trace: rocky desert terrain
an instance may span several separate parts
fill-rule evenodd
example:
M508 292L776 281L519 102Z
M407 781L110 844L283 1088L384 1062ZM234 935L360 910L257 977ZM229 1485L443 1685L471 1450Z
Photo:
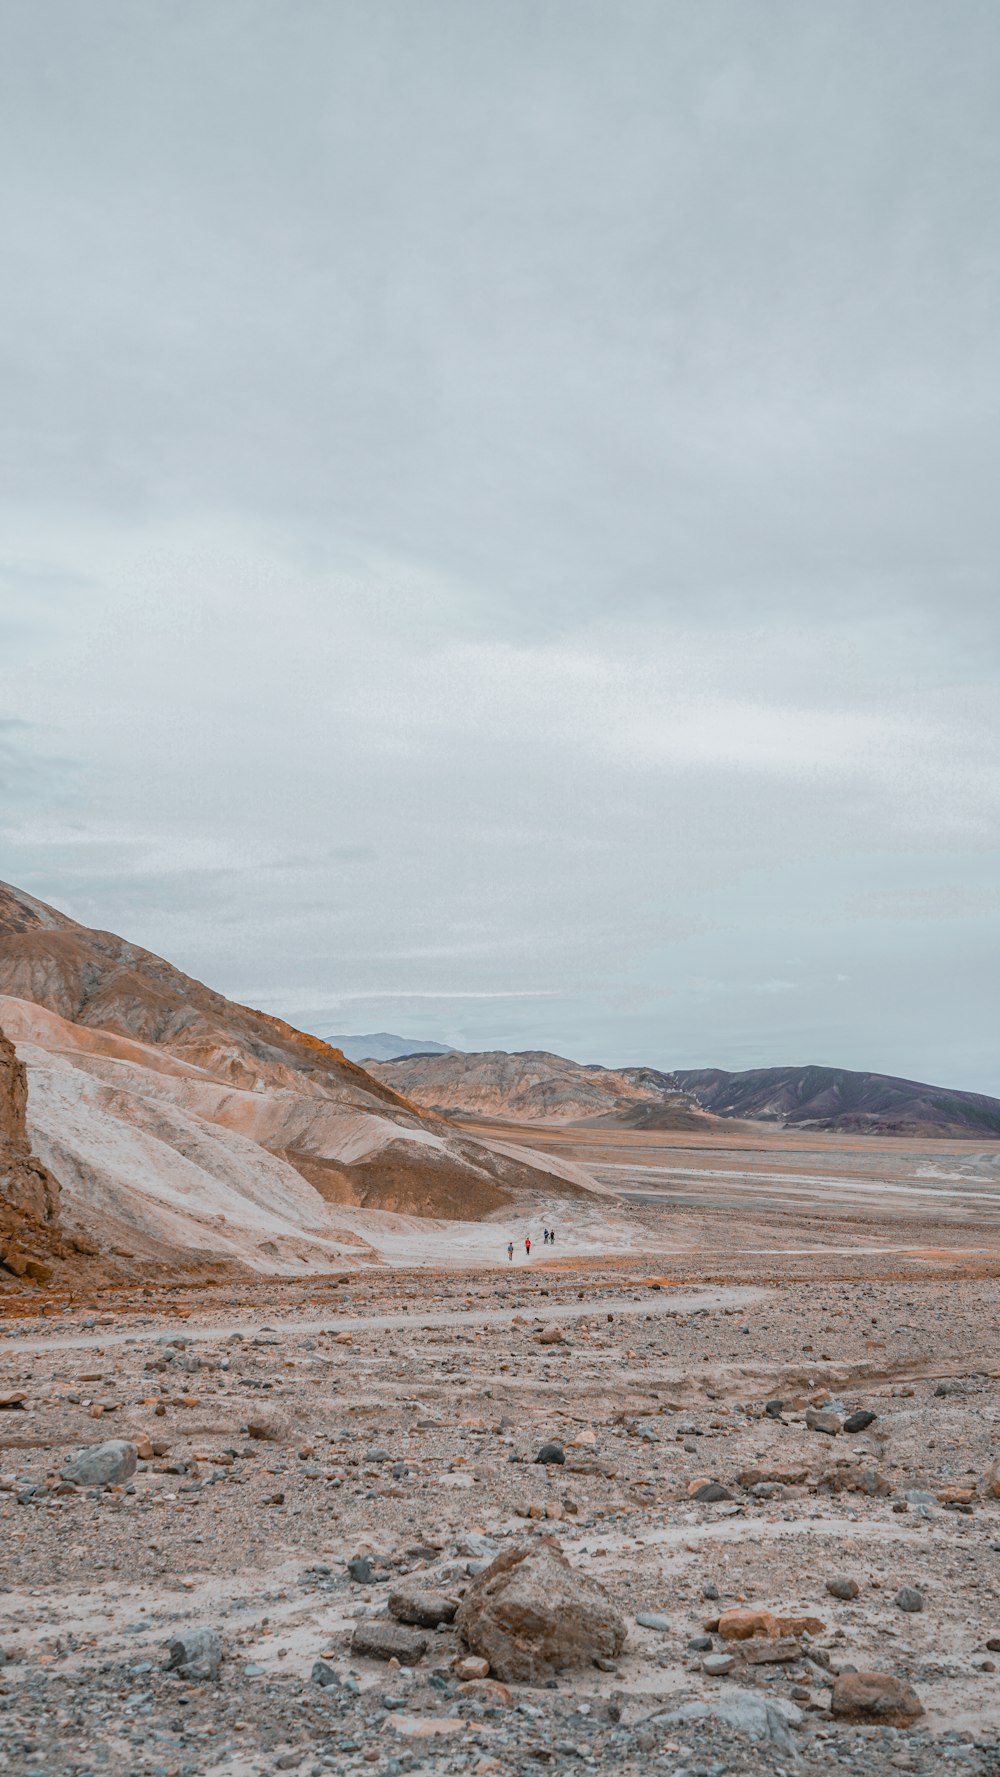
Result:
M680 1127L641 1114L648 1082L597 1080L597 1114L532 1118L454 1107L446 1120L348 1063L336 1050L228 1002L118 938L86 930L12 890L0 954L0 1403L0 1771L49 1777L252 1777L269 1772L617 1772L685 1777L846 1771L997 1774L1000 1755L1000 1142L928 1135L894 1138L720 1117L675 1102Z
M895 1151L886 1170L912 1179L884 1200L842 1187L860 1160L829 1146L809 1166L828 1186L792 1184L809 1170L799 1154L772 1151L767 1185L765 1131L755 1151L758 1181L735 1192L712 1178L712 1153L663 1153L644 1198L636 1163L622 1208L637 1249L626 1257L564 1256L540 1243L484 1264L439 1233L426 1238L421 1269L375 1264L327 1277L164 1282L6 1296L0 1330L0 1770L44 1773L200 1773L608 1771L682 1773L957 1771L984 1777L1000 1768L1000 1253L997 1248L1000 1154L982 1152L970 1182L913 1183L927 1158Z

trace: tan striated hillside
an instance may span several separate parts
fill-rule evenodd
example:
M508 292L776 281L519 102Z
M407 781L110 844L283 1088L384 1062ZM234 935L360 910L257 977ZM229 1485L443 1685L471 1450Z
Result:
M405 1094L413 1103L447 1114L550 1123L608 1122L623 1126L669 1129L708 1129L714 1120L699 1108L672 1075L649 1068L610 1069L578 1063L548 1052L494 1052L474 1053L452 1052L441 1055L419 1055L382 1063L369 1063L371 1072L388 1085Z
M89 930L16 888L0 885L0 1027L15 1044L29 1075L28 1128L33 1149L62 1185L63 1222L121 1260L191 1263L223 1257L264 1270L324 1269L364 1250L368 1236L357 1211L475 1221L525 1198L559 1193L580 1196L597 1187L579 1169L516 1147L487 1147L413 1105L327 1045L257 1011L232 1003L155 955L112 934Z

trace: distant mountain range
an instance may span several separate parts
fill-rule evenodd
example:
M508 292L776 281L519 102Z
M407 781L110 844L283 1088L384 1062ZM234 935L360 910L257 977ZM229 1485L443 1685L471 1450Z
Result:
M1000 1099L878 1074L817 1066L764 1068L735 1073L717 1069L663 1071L638 1067L614 1069L579 1063L545 1052L426 1054L372 1064L369 1070L416 1105L445 1114L556 1123L609 1123L632 1128L711 1129L717 1119L765 1120L787 1126L876 1135L982 1138L1000 1137Z
M811 1065L730 1072L721 1069L679 1070L675 1077L702 1107L720 1117L776 1121L785 1125L889 1135L930 1135L976 1137L1000 1136L1000 1099L949 1088L944 1088L876 1073Z
M384 1061L415 1054L448 1054L453 1052L449 1046L429 1039L409 1038L386 1032L363 1034L336 1034L323 1031L321 1039L332 1047L340 1049L347 1059L356 1062L363 1062L367 1060Z

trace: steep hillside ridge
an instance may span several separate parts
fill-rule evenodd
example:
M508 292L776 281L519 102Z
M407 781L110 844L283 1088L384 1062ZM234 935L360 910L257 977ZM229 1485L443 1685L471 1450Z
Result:
M492 1052L477 1053L453 1052L440 1056L422 1055L371 1065L371 1071L415 1104L443 1113L547 1123L611 1122L620 1126L674 1129L706 1129L712 1122L671 1075L648 1068L611 1069L576 1062L548 1052Z
M421 1110L318 1039L225 998L149 952L110 933L91 931L30 896L6 886L0 891L0 1024L29 1067L28 1125L33 1149L62 1183L65 1224L124 1261L201 1264L218 1255L263 1270L325 1269L366 1248L345 1209L476 1221L526 1198L585 1195L600 1188L573 1166L529 1152L489 1147Z
M719 1117L770 1120L789 1126L807 1126L823 1130L901 1136L1000 1137L1000 1099L874 1073L811 1065L730 1072L718 1069L678 1070L676 1078L701 1106Z
M0 993L40 1004L73 1023L104 1029L164 1047L236 1085L253 1087L259 1079L302 1087L303 1078L323 1091L403 1109L396 1096L332 1046L266 1014L232 1002L154 954L111 933L87 928L11 885L0 883Z

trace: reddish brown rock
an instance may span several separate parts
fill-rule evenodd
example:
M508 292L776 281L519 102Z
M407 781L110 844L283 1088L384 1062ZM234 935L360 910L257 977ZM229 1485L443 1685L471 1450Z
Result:
M740 1485L749 1488L761 1483L774 1483L791 1486L804 1484L808 1475L808 1466L801 1464L781 1463L744 1469L739 1476Z
M823 1633L825 1626L821 1620L811 1617L790 1617L778 1616L766 1609L735 1608L722 1612L717 1621L718 1632L724 1639L747 1640L758 1636L773 1639Z
M496 1708L510 1709L513 1705L513 1694L507 1686L493 1679L486 1677L460 1683L460 1694L471 1697L485 1709Z
M874 1672L841 1673L835 1680L831 1700L831 1715L838 1719L875 1723L886 1726L905 1727L924 1714L924 1709L915 1691L909 1685L889 1674Z
M487 1659L494 1676L505 1682L541 1683L562 1669L587 1666L596 1660L616 1658L626 1643L626 1627L602 1585L572 1567L552 1539L503 1551L475 1581L459 1608L456 1623L468 1648Z

